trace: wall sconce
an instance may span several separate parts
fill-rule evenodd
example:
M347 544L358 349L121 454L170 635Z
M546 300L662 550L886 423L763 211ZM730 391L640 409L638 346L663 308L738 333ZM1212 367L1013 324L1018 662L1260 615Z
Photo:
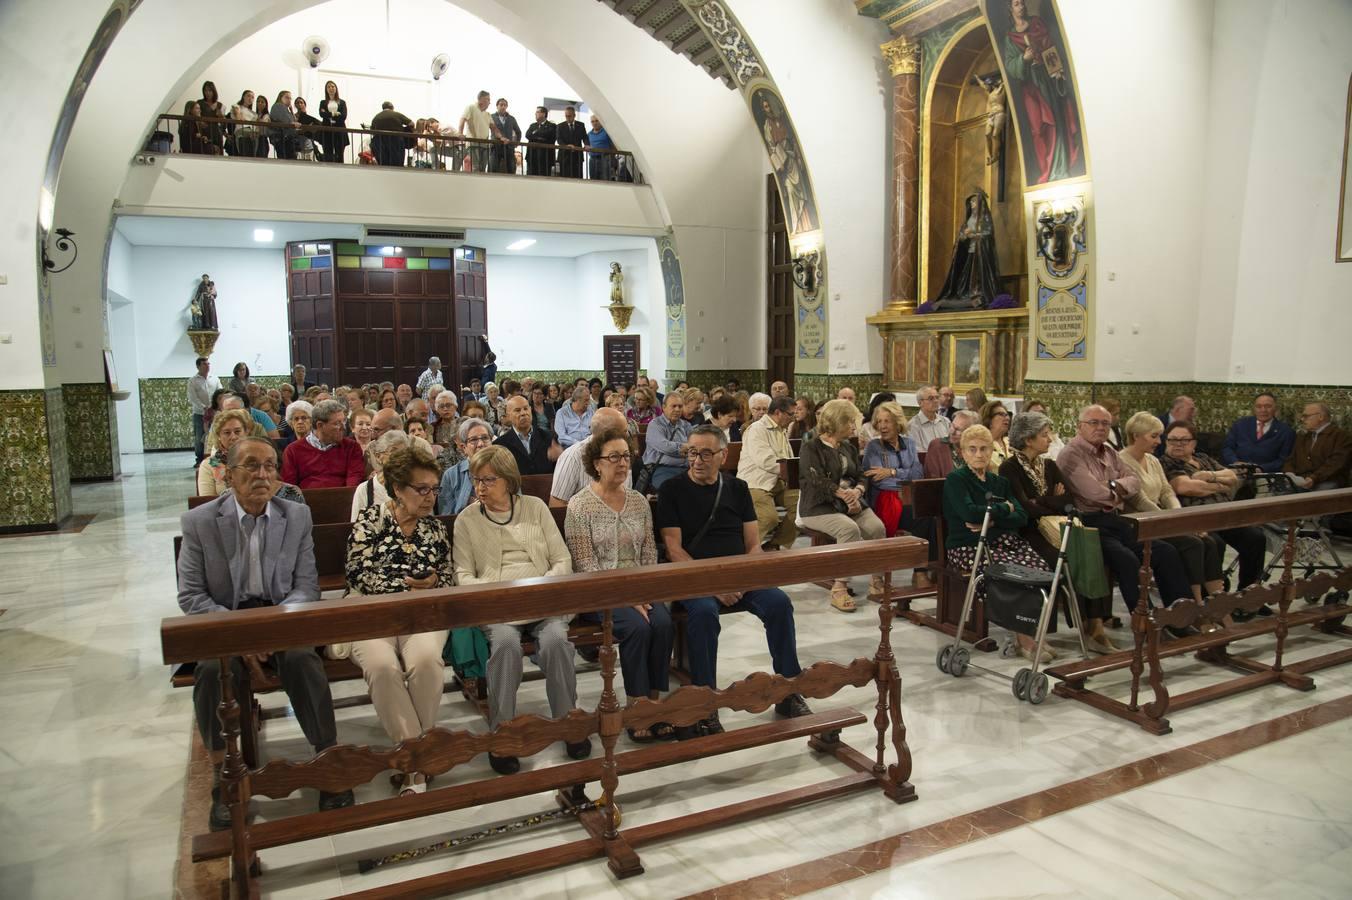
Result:
M811 248L801 252L792 259L792 277L795 284L804 294L808 299L815 299L820 283L819 263L820 257L817 248Z
M68 270L74 263L78 255L78 248L74 240L75 234L66 228L59 228L55 230L57 238L55 246L57 250L63 253L70 253L71 257L66 264L58 268L56 262L49 257L45 240L41 248L43 268L47 273L56 274Z

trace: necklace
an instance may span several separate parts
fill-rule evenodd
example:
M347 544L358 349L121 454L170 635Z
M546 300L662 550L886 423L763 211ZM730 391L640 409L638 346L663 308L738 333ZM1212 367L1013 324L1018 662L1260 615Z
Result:
M509 515L505 521L499 521L495 519L490 515L486 506L482 502L480 505L481 514L495 525L504 526L511 523L514 517L515 505L515 495L509 496Z

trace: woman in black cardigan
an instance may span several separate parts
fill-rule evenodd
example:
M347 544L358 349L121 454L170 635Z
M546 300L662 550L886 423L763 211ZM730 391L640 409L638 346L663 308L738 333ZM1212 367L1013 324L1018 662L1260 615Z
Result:
M320 104L320 117L323 125L338 128L346 128L348 112L346 102L340 98L336 82L330 80L325 84L324 97ZM340 163L344 161L344 153L349 144L349 137L346 132L325 131L317 133L323 152L322 157L323 161Z
M1053 439L1051 420L1042 413L1021 413L1012 420L1008 436L1013 453L1000 467L999 474L1010 483L1013 495L1023 507L1028 517L1028 524L1019 531L1049 567L1054 567L1059 553L1059 545L1055 545L1039 530L1038 520L1044 517L1064 516L1067 505L1072 502L1056 464L1045 455ZM1104 620L1111 615L1111 595L1097 598L1079 597L1087 646L1099 652L1110 653L1116 650L1106 634ZM1056 616L1049 620L1049 631L1056 631Z

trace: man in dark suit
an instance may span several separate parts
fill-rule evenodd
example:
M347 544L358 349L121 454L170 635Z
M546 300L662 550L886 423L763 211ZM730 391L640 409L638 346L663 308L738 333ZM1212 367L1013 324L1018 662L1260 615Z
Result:
M1229 430L1222 451L1222 461L1229 466L1238 463L1249 463L1268 473L1280 472L1295 447L1295 431L1277 418L1278 406L1275 395L1264 391L1256 397L1253 405L1254 415L1240 418Z
M940 387L938 392L940 401L939 410L939 414L951 421L957 410L954 405L955 401L955 393L951 386L944 385Z
M183 540L178 562L179 605L186 614L194 615L317 601L320 597L311 531L312 521L308 507L276 498L278 485L276 452L264 438L245 438L232 447L227 459L226 479L231 491L181 516ZM242 686L247 670L262 674L262 666L270 664L277 672L305 736L317 753L336 744L336 727L332 699L322 660L312 646L234 659L230 664L237 685ZM214 831L231 827L230 811L219 788L219 768L224 760L224 741L218 716L221 697L220 661L214 658L196 663L193 697L199 731L217 769L217 785L213 790L209 826ZM351 790L336 793L320 792L319 809L324 811L353 805Z
M1169 410L1159 416L1165 432L1173 422L1181 421L1196 425L1196 404L1193 399L1185 395L1181 395L1175 398ZM1165 443L1162 439L1155 451L1156 456L1162 458L1165 450Z
M530 144L546 144L551 146L547 149L543 147L528 147L526 151L527 174L533 176L551 176L556 151L552 148L557 139L557 125L548 120L548 111L544 106L536 107L535 120L527 129L524 139Z
M1292 454L1285 463L1284 470L1295 478L1303 488L1311 490L1325 490L1338 488L1345 482L1352 457L1352 437L1331 422L1331 409L1324 402L1312 402L1305 405L1301 418L1304 430L1297 436Z
M534 427L532 410L528 399L520 395L514 395L506 401L505 422L511 426L494 444L506 447L514 456L521 474L552 474L555 463L562 451L552 432L544 428Z
M576 112L574 107L569 106L565 108L565 120L556 127L556 139L560 148L578 148L591 145L586 128L581 122L576 121ZM560 149L558 156L561 177L582 178L582 151L578 149Z

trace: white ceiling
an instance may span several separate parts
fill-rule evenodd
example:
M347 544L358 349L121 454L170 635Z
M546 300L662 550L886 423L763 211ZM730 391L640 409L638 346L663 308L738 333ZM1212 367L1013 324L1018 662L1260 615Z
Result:
M281 248L289 241L325 239L358 239L361 226L346 224L145 216L120 216L116 225L118 232L133 245L227 248ZM573 258L587 253L649 248L654 238L639 236L467 228L467 242L489 252L524 256ZM274 231L273 241L265 243L254 241L253 233L258 227ZM507 251L507 245L524 238L534 239L537 243L521 251Z

